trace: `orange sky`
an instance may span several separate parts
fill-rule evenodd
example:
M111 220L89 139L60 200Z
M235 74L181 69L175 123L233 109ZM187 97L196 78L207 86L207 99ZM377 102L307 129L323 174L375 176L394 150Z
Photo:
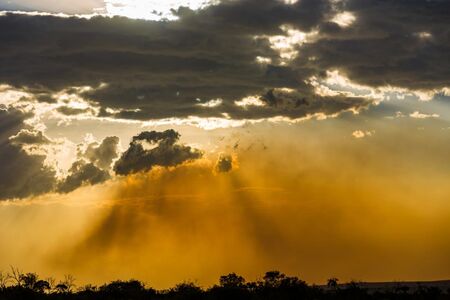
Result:
M67 195L47 195L25 202L11 202L0 206L0 237L4 246L0 250L0 268L7 270L10 264L25 270L56 276L71 273L82 283L89 282L99 283L115 279L138 278L158 288L168 287L184 280L193 280L206 287L215 283L219 275L235 271L250 279L255 279L267 270L277 269L315 283L323 283L330 275L346 280L427 280L449 278L450 191L446 184L449 178L444 152L448 150L440 138L432 135L404 135L394 130L377 132L374 136L362 139L341 135L346 122L337 121L329 128L321 122L295 126L258 126L243 130L234 130L223 142L223 151L233 152L234 171L220 175L214 172L214 155L178 167L166 169L157 168L149 173L119 178L101 185L83 188ZM231 142L237 136L240 141L236 150Z

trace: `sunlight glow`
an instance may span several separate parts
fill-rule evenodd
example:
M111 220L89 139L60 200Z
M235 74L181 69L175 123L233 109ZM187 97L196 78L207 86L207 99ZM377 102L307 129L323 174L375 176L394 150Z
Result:
M354 23L356 19L356 18L352 13L348 12L343 12L334 16L331 21L337 24L341 27L347 27Z
M281 65L284 65L289 62L293 60L297 57L299 53L297 48L303 44L312 41L317 36L318 32L314 31L308 32L304 32L300 31L293 27L288 25L279 26L283 33L282 35L266 36L257 36L254 38L263 38L268 39L272 49L278 52L281 60ZM256 61L260 63L266 63L269 62L265 59L256 57Z
M270 64L272 63L272 59L267 57L258 56L257 55L256 60L257 63L265 65Z
M420 119L435 118L439 118L439 115L434 113L435 114L429 114L421 113L418 111L416 111L408 115L412 118Z
M265 106L266 104L261 100L259 96L248 96L250 97L246 97L238 101L235 101L235 105L246 108L246 107L251 106Z
M416 33L416 37L417 36L421 39L423 40L430 39L432 38L432 34L428 32L422 31L424 32L420 32Z
M207 102L203 103L198 103L197 105L201 107L210 108L212 108L220 106L223 102L223 100L219 98L217 99L212 99Z
M357 130L352 133L352 136L357 139L361 139L365 137L369 137L373 135L376 132L372 131L367 131Z
M27 93L19 90L17 90L10 86L9 85L1 84L0 87L0 109L2 104L3 105L8 106L14 103L19 101L19 100L31 96Z
M433 99L435 95L441 93L445 95L447 89L413 90L391 86L383 86L378 88L362 85L352 81L338 70L327 70L326 77L322 78L312 77L307 80L307 83L313 86L317 95L324 96L336 96L340 95L348 97L365 97L379 101L396 99L401 100L405 99L405 97L410 97L422 101L429 101Z
M215 3L217 1L211 0L166 0L162 1L156 0L105 0L106 11L108 15L117 15L135 19L158 20L164 19L173 20L177 19L172 10L177 10L180 6L188 7L191 9L196 10Z

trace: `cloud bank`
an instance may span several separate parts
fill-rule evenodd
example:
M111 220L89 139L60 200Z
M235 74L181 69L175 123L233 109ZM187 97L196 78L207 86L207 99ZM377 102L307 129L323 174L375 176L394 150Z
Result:
M129 147L114 164L114 173L112 169L113 162L119 155L119 138L114 136L107 137L100 143L95 142L79 146L77 159L70 168L67 175L62 178L57 178L56 167L46 163L47 153L45 148L41 150L40 146L55 143L41 132L24 123L25 119L30 117L30 114L19 110L2 108L0 112L1 121L0 126L0 153L2 168L0 172L0 199L26 198L52 192L69 193L83 186L102 183L116 175L126 175L150 170L155 166L171 167L201 158L203 154L200 150L178 143L181 134L173 130L167 130L163 132L151 131L145 131L134 137Z
M319 113L332 115L349 110L358 111L372 102L370 98L345 95L336 96L318 96L308 81L311 77L322 78L328 70L339 70L353 81L372 87L395 87L408 89L435 90L450 86L448 23L446 12L450 9L448 1L431 0L401 1L348 0L344 1L306 0L291 3L275 0L241 0L223 2L194 11L182 6L175 12L180 19L169 21L155 21L135 20L119 17L67 18L6 13L0 17L0 27L9 29L0 33L0 63L4 66L0 71L0 81L35 93L41 99L48 99L48 95L75 86L97 86L104 83L104 88L81 91L82 96L98 104L102 110L102 116L139 120L150 120L166 118L205 117L226 117L234 119L256 119L280 116L295 119ZM260 97L266 105L246 107L236 106L235 102L249 96ZM293 106L273 105L284 100L283 90L290 89ZM70 115L79 114L81 110L61 107L61 113ZM216 105L207 105L217 99Z

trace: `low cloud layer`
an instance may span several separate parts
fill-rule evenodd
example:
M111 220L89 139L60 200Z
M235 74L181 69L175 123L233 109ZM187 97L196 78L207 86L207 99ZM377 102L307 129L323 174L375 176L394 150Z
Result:
M84 185L94 185L105 181L110 178L110 167L113 159L117 157L117 151L118 137L108 137L100 144L92 143L87 146L86 150L80 153L78 160L73 163L66 176L60 180L57 176L56 166L46 162L48 152L41 146L56 143L41 132L23 122L32 115L19 110L2 108L0 112L0 163L2 167L0 171L0 200L30 197L52 192L68 193Z
M69 193L83 186L99 184L111 178L114 174L125 175L149 170L156 166L170 167L201 158L203 154L200 150L178 143L180 134L174 130L143 132L133 138L129 147L115 163L113 173L112 166L113 162L119 155L119 138L114 136L107 137L100 143L94 142L79 145L77 158L69 169L66 176L62 178L57 177L56 167L46 163L47 156L46 149L40 146L56 143L39 131L24 123L24 121L33 115L19 110L2 108L0 112L0 163L2 167L0 171L0 200L30 197L52 192Z
M116 163L113 170L120 175L126 175L143 171L147 171L156 166L161 166L165 167L176 166L185 162L201 158L202 152L189 146L182 145L177 143L180 137L179 133L173 130L167 130L163 132L149 131L143 132L134 137L128 148Z

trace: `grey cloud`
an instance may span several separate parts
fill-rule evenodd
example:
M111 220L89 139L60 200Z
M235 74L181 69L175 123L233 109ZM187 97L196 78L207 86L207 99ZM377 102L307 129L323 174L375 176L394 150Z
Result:
M12 144L19 145L41 145L54 143L51 140L40 131L27 129L21 129L17 134L9 138Z
M312 86L303 82L312 76L322 77L328 69L339 69L355 81L373 86L390 85L414 89L421 88L439 88L450 85L448 10L450 6L448 1L405 0L395 1L355 0L337 1L319 0L303 0L291 5L277 0L241 0L228 1L197 11L181 8L175 13L181 18L177 21L148 21L101 17L86 19L15 15L0 16L0 27L9 29L0 32L0 81L19 87L38 90L41 95L73 86L108 84L105 88L82 92L81 96L100 105L100 116L144 120L186 116L222 117L224 112L234 119L255 119L278 116L297 118L316 113L334 114L350 109L358 110L371 104L366 98L324 97L316 95ZM272 49L266 36L284 34L280 28L283 23L306 32L317 30L317 39L298 46L299 55L297 59L282 66L279 53ZM355 14L356 20L351 26L344 28L328 21L335 13L346 10ZM269 105L265 107L237 107L233 102L249 95L261 95ZM296 91L288 102L295 105L280 105L270 92L280 88L290 88ZM200 107L197 100L205 101L221 98L224 103L217 107ZM254 61L258 56L270 58L272 63L265 65ZM431 38L420 38L419 32L430 32ZM65 114L82 113L61 108ZM117 113L106 113L106 108L111 108Z
M118 157L118 150L119 138L114 136L110 137L106 137L100 144L96 142L87 145L86 149L79 150L78 156L78 160L74 162L69 170L69 175L60 182L59 182L57 190L62 193L69 193L82 186L91 185L102 183L111 178L110 171L113 160Z
M354 13L356 20L352 25L346 28L341 28L335 24L327 23L321 24L321 38L315 43L306 44L301 50L302 54L294 64L298 66L306 66L320 71L336 68L342 70L354 81L372 86L390 85L414 89L431 89L444 87L450 85L450 31L448 13L450 9L450 2L438 0L413 0L385 1L363 0L342 0L341 9ZM314 55L315 60L307 60Z
M38 147L55 143L42 132L25 125L24 121L32 116L32 114L23 112L17 109L0 107L0 200L30 197L52 192L68 193L81 186L98 184L110 178L109 170L113 161L117 156L117 146L119 141L118 137L107 137L100 144L94 143L89 144L85 150L79 154L80 159L74 162L67 177L58 182L56 175L56 171L51 167L44 164L46 156L27 153L22 147Z
M99 168L92 163L86 163L81 160L74 162L69 171L69 175L65 179L59 183L57 188L58 192L63 193L68 193L82 186L87 185L93 185L101 183L109 179L110 175L108 171L103 170Z
M147 120L163 118L195 116L206 117L222 117L224 112L234 119L256 119L275 116L281 113L269 107L263 110L235 106L233 102L249 95L262 95L272 89L285 87L295 89L305 98L315 98L313 88L302 82L316 72L312 69L278 65L281 61L278 53L272 49L266 38L254 36L281 34L280 24L289 24L305 31L311 30L324 21L331 8L328 0L303 0L291 6L277 0L244 0L239 1L228 1L197 11L181 8L177 12L181 20L171 22L132 20L121 18L102 18L84 19L10 15L0 18L0 27L9 28L8 33L0 31L0 39L6 42L0 44L0 62L5 67L0 70L0 80L19 87L40 88L40 93L56 91L73 86L87 85L96 86L103 82L108 84L105 88L83 92L81 96L100 104L100 114L105 117L106 107L120 112L108 115L118 118ZM205 101L219 98L223 99L223 105L214 108L198 106L197 98ZM289 117L302 117L307 114L321 112L303 109L289 109ZM274 64L262 65L255 62L258 56L271 58ZM82 112L60 108L61 113L70 114ZM356 108L366 105L366 101L360 98Z
M373 102L362 97L353 97L340 95L334 96L318 96L320 95L309 96L296 91L270 90L260 97L260 100L266 104L265 106L252 107L250 112L261 117L270 117L274 115L295 118L304 117L318 113L326 115L333 115L333 114L354 109L358 110L366 107Z
M10 109L0 108L0 115L0 199L21 198L38 195L52 191L56 183L55 170L48 166L44 165L45 156L39 155L31 155L27 153L18 145L10 137L16 135L16 141L29 144L33 142L43 143L44 139L43 137L28 135L26 131L21 131L26 126L22 123L26 118L30 117L30 115L15 109Z
M81 153L81 156L87 159L98 167L105 170L109 170L114 159L118 157L118 151L119 137L106 137L100 144L96 143L92 143L88 145L84 153Z
M236 1L224 0L218 5L212 6L198 12L194 12L186 8L180 8L178 14L181 18L183 22L182 26L190 26L197 30L203 27L222 34L236 35L237 34L273 34L280 33L279 28L281 25L290 24L304 31L309 31L322 22L331 10L332 6L328 0L302 0L290 5L278 0L244 0Z
M119 160L114 164L114 171L120 175L125 175L135 173L141 171L149 170L154 166L175 166L187 161L195 160L201 157L202 153L198 150L185 145L177 144L180 137L178 133L173 130L168 130L163 132L143 132L133 138L127 151L123 153ZM111 178L110 171L111 164L118 155L118 149L119 137L106 137L100 144L96 143L89 144L86 149L78 153L79 159L72 164L68 176L58 183L57 191L63 193L69 193L80 187L102 183ZM145 143L151 148L149 151L145 147Z
M78 108L74 108L66 106L61 106L56 109L59 113L69 116L77 115L87 113L92 112L92 109L88 108L82 109Z
M220 173L225 173L230 172L233 168L232 157L229 155L220 155L218 160L216 163L215 170Z
M0 163L2 167L0 171L0 199L25 198L51 192L68 193L82 186L99 184L111 178L110 170L113 160L118 157L119 137L107 137L100 143L91 143L83 150L78 153L78 160L73 163L67 175L63 180L57 181L55 169L44 165L45 155L31 155L23 150L22 146L50 144L54 143L41 132L28 128L24 124L24 120L32 116L15 109L1 108L0 113ZM203 154L199 150L178 143L180 135L171 129L163 132L143 132L133 138L129 148L115 164L114 169L117 174L123 175L148 170L155 166L174 166L200 158ZM146 149L147 145L151 149Z
M122 155L119 160L115 163L114 170L118 175L125 175L149 170L155 166L169 167L178 165L188 161L196 160L202 157L202 152L194 148L177 143L180 136L175 130L167 130L163 132L149 131L143 132L133 138L127 150Z

